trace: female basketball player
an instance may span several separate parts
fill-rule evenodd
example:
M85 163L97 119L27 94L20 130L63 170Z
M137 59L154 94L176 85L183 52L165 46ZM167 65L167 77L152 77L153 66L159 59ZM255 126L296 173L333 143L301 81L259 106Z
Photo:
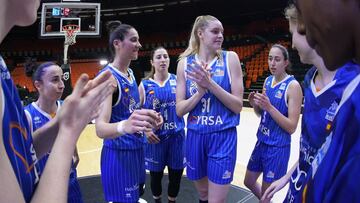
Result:
M139 42L139 36L136 29L129 25L114 22L110 24L111 28L109 42L110 48L114 57L113 61L102 70L110 70L118 85L115 93L107 98L102 106L99 117L96 121L96 127L97 135L104 140L101 156L101 174L105 197L106 201L117 202L137 202L140 196L143 192L143 186L139 184L145 183L144 153L143 148L144 143L143 132L151 131L158 128L162 123L162 118L155 110L140 109L140 101L138 88L132 71L129 67L131 61L137 59L138 55L138 51L141 46Z
M162 47L158 47L153 50L151 54L151 58L150 62L152 66L150 75L142 81L139 87L140 97L140 102L144 108L152 109L158 112L163 116L164 122L162 126L159 130L146 132L148 143L145 147L145 166L147 170L150 170L151 180L151 188L155 202L161 202L162 187L161 182L163 175L163 171L166 165L168 168L169 175L168 194L168 202L175 202L177 196L179 191L181 178L184 167L184 159L185 147L184 142L185 138L184 129L184 122L183 118L176 115L176 76L168 72L168 70L170 63L170 59L166 49Z
M293 76L287 75L286 68L290 66L289 55L287 49L281 45L275 44L270 48L268 59L269 69L272 75L266 78L263 87L263 93L250 92L249 97L250 106L253 106L256 114L261 115L261 119L257 134L258 140L250 158L247 168L244 183L259 199L272 182L280 178L286 174L290 152L291 134L295 132L298 122L301 109L302 97L302 91L300 86ZM261 173L263 174L263 180L261 186L256 182Z
M64 88L64 84L62 80L62 70L59 66L51 62L47 62L40 65L36 70L33 75L33 83L37 91L39 96L37 101L32 103L25 107L25 110L29 118L32 129L34 131L41 127L54 118L56 114L59 110L63 102L58 100L61 98ZM75 203L82 202L82 197L79 184L77 180L77 173L75 163L73 163L71 168L69 186L68 199L68 203ZM44 169L47 161L50 155L48 154L41 158L36 165L38 172L41 173ZM74 160L79 160L77 150L75 147Z
M308 173L308 178L302 194L304 201L311 202L360 202L360 194L358 191L358 183L360 180L360 143L360 117L359 119L360 111L359 105L360 97L360 76L358 75L349 84L345 89L334 119L332 131L320 149L312 162L311 173ZM345 63L351 60L358 64L360 63L360 20L360 9L358 0L340 1L329 1L321 0L317 1L305 0L298 0L296 4L301 16L298 28L300 34L305 34L310 46L314 48L324 60L327 69L332 70L336 69Z
M243 86L242 73L238 56L235 52L222 51L221 48L223 40L223 27L221 22L217 18L208 15L197 17L194 23L189 42L188 48L181 54L177 69L177 74L176 109L178 116L182 116L188 113L186 147L187 177L195 182L195 185L199 194L200 202L225 202L231 181L233 180L233 176L236 158L237 133L236 128L239 122L242 105Z
M292 34L292 46L299 52L301 63L315 64L306 74L304 82L304 108L302 120L302 129L300 143L300 156L298 161L286 175L274 183L267 189L262 198L264 200L273 196L273 194L282 188L289 182L290 186L285 202L301 202L300 198L302 187L317 151L321 146L330 132L331 124L333 121L335 112L339 104L343 91L348 84L359 72L359 67L351 61L336 71L331 71L327 70L321 57L307 43L304 35L300 35L297 31L298 21L298 14L294 5L290 5L285 11L286 18L289 20L289 29Z
M10 74L2 58L0 57L0 130L0 175L1 183L0 198L1 202L67 202L68 186L72 157L74 153L76 142L82 130L90 120L96 117L98 108L104 97L111 93L113 89L112 81L108 80L111 73L105 73L100 77L93 81L89 81L87 75L82 75L78 81L73 92L64 102L63 106L57 116L33 134L30 129L16 89L11 79ZM16 25L23 26L29 25L35 22L40 1L36 1L1 0L0 19L0 43L3 40L12 27ZM40 178L34 166L38 158L40 158L49 151L52 145L51 153L41 177Z

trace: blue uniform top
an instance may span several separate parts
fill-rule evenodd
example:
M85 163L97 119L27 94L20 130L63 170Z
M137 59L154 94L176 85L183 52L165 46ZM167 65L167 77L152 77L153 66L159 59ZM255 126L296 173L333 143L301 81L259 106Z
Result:
M221 102L216 96L209 92L207 92L201 99L199 103L190 111L187 120L187 128L196 131L200 133L208 133L222 131L239 125L240 117L240 113L234 113ZM228 52L222 50L221 57L216 57L209 65L211 68L212 79L227 92L231 93L231 79L229 67L228 62ZM197 92L197 88L196 83L192 81L187 79L186 82L186 99L190 98L193 95ZM190 64L194 61L200 61L197 59L197 55L191 55L186 57L185 70L188 64Z
M291 135L287 132L276 123L268 112L263 111L261 116L261 120L258 128L257 137L259 141L268 145L277 146L281 147L282 146L286 146L290 145L291 141ZM282 114L287 117L288 116L287 95L288 85L296 79L292 76L288 76L281 81L274 85L273 84L275 77L271 75L265 80L265 84L264 86L266 94L269 99L271 104Z
M360 202L360 196L358 184L360 181L360 112L359 104L360 98L360 74L356 78L351 81L344 91L342 98L335 116L332 131L318 152L313 161L309 173L306 184L303 191L302 197L305 197L305 202Z
M317 73L317 69L314 67L309 70L305 76L304 83L304 93L305 97L304 106L304 110L302 120L302 126L300 142L300 154L298 167L292 175L289 190L287 196L287 200L290 201L291 199L298 200L296 197L301 189L307 175L307 173L318 150L325 141L326 138L330 133L336 110L340 102L343 91L350 81L354 79L360 72L359 66L351 62L338 69L334 77L333 81L326 86L321 91L317 92L314 82Z
M305 95L303 116L302 119L302 129L300 141L300 154L298 167L292 175L288 192L287 199L289 202L292 198L298 203L300 199L296 196L301 194L301 190L312 162L318 150L324 142L326 138L330 133L336 110L340 102L344 90L351 80L355 78L360 72L359 66L351 62L338 69L338 70L334 77L333 81L326 86L321 91L317 92L314 82L317 72L316 67L311 68L307 73L304 80L304 95Z
M127 69L131 79L128 79L126 75L122 74L120 71L110 65L110 64L100 71L110 70L115 79L117 80L119 92L119 96L116 100L116 102L113 106L110 121L110 123L115 123L124 120L128 119L133 111L140 108L140 99L138 89L135 78L131 69ZM119 149L138 149L143 147L145 141L142 132L138 132L140 133L122 135L122 136L112 139L104 139L104 145L110 148Z
M0 109L0 113L3 115L2 126L3 141L4 143L6 152L12 166L13 170L26 202L30 202L32 196L35 190L37 183L39 180L39 176L36 170L35 164L37 160L36 154L32 142L31 131L16 88L13 83L10 77L10 74L1 56L0 57L0 68L2 92L0 92L3 96L3 101L0 101L3 105L3 109Z
M24 108L26 113L28 114L31 119L32 127L32 131L34 132L38 129L44 125L52 119L50 115L47 113L43 111L33 102ZM49 152L41 158L36 164L37 169L40 174L42 173L45 167L47 161L49 157L49 153L51 152ZM60 108L61 103L62 105L62 101L57 101L57 105L58 107L57 112Z
M176 76L173 74L169 74L167 79L162 86L152 79L143 80L141 83L144 89L144 102L143 107L147 109L152 109L158 112L163 116L164 122L161 128L154 133L162 140L167 139L167 136L180 134L181 131L184 131L184 120L182 117L178 117L176 113Z

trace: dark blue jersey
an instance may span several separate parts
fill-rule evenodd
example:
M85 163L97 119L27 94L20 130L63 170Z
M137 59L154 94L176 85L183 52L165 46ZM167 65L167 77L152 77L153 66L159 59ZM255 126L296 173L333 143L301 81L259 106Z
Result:
M240 118L240 113L234 113L221 102L216 96L209 92L207 92L201 99L199 103L189 112L187 124L187 128L201 133L206 133L222 131L230 128L235 127L239 124ZM222 50L221 57L217 57L208 65L211 69L212 80L213 80L227 92L231 93L231 78L228 61L228 52ZM197 92L197 88L196 83L192 81L187 79L186 82L186 97L187 99ZM197 59L197 55L191 55L186 58L185 68L194 61L200 61Z
M182 117L178 117L176 113L176 76L173 74L169 74L167 79L162 86L152 79L142 80L141 84L144 90L143 94L144 102L143 107L147 109L152 109L158 112L163 116L164 122L161 128L154 133L162 140L166 139L167 136L172 135L178 134L182 131L184 131L184 120Z
M261 116L261 120L258 128L257 137L259 141L268 145L279 146L285 146L290 145L291 141L290 134L278 125L268 112L263 111ZM266 79L264 84L265 92L271 103L280 113L287 117L288 117L287 94L288 86L296 79L292 76L288 76L281 81L274 85L273 84L275 77L271 75Z
M319 150L312 163L302 195L304 202L360 202L360 195L358 185L360 181L360 110L359 106L360 96L360 74L355 79L351 81L344 91L344 92L334 119L332 131Z
M130 78L123 74L118 70L109 64L101 71L110 70L112 74L117 81L118 84L119 96L116 100L116 103L113 105L111 114L110 123L115 123L124 120L128 119L135 110L140 108L140 99L137 84L135 78L131 69L128 69L128 71ZM123 135L113 139L104 139L104 145L111 148L120 149L138 149L143 147L144 143L143 132L139 132L134 134L129 134Z
M19 97L18 92L11 79L10 74L1 56L0 57L0 69L2 92L1 92L3 100L0 101L3 105L3 109L0 109L0 113L2 114L2 127L3 140L6 152L23 195L26 202L30 202L32 196L35 190L37 183L39 180L39 176L36 170L35 164L37 160L36 154L33 146L31 132L28 122Z
M335 114L339 104L344 90L351 80L353 80L360 72L358 66L351 62L338 69L338 70L334 77L333 81L324 87L321 91L317 91L314 82L318 70L314 67L309 70L306 75L304 81L304 108L302 120L302 128L300 142L300 150L299 165L292 175L289 190L287 196L287 200L289 203L292 199L296 202L300 202L300 198L296 196L301 194L302 186L306 179L307 173L318 150L324 142L331 130Z

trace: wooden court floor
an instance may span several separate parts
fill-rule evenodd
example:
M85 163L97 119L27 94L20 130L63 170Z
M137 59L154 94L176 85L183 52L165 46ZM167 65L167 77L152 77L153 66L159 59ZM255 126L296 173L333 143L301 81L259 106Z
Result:
M243 188L246 188L243 183L247 163L257 139L256 134L259 122L259 118L255 114L252 108L243 108L241 113L240 124L237 128L238 132L237 153L237 158L233 181L232 184ZM102 140L96 136L95 129L95 125L89 124L82 133L77 144L80 160L77 170L78 170L78 177L82 177L100 174L100 156L102 145ZM298 158L299 154L300 121L296 132L292 135L291 152L288 168L291 168ZM288 188L286 187L275 196L274 195L273 202L282 202ZM261 176L258 181L261 182Z

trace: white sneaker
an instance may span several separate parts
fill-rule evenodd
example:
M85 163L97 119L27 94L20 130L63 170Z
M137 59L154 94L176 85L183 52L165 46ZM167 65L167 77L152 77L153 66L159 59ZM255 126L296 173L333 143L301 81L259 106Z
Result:
M139 198L138 203L147 203L147 201L141 198Z

